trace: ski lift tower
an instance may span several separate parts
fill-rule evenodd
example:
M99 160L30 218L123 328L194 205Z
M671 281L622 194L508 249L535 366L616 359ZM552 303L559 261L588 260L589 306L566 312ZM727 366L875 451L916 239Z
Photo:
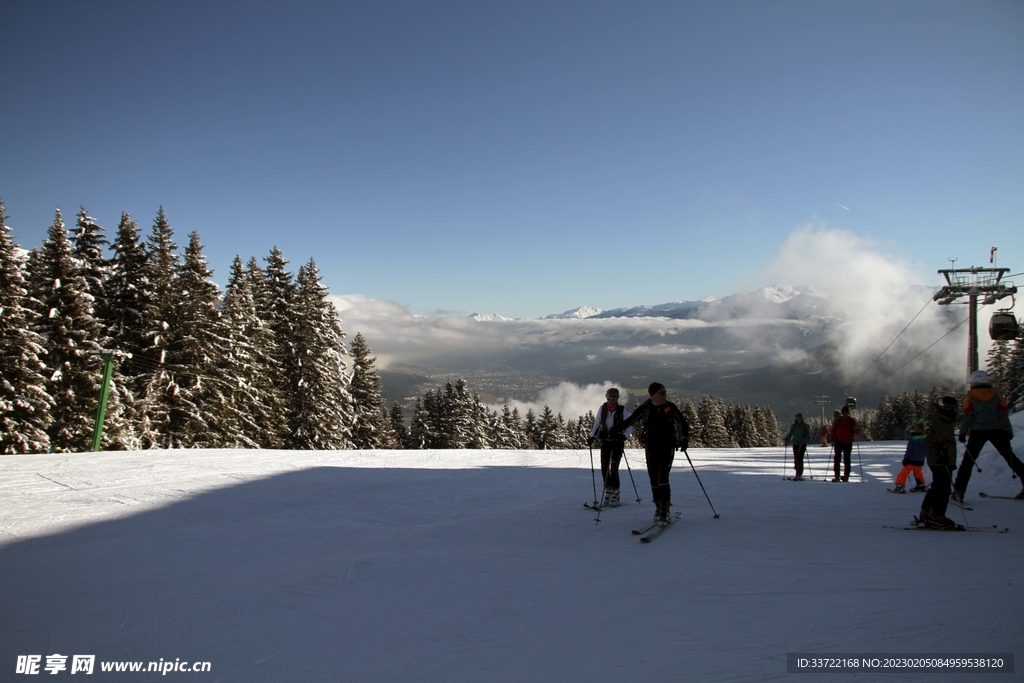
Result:
M825 418L825 407L831 405L831 400L829 396L815 396L813 401L814 405L821 406L822 423L826 425Z
M1009 268L988 267L973 267L960 269L952 268L937 271L945 277L947 285L939 290L932 298L940 305L949 305L955 303L966 303L969 307L969 317L967 373L968 377L979 368L977 309L980 296L982 305L991 305L1004 298L1014 296L1017 290L1012 283L1001 281L1002 277L1009 272ZM960 301L965 296L967 301Z

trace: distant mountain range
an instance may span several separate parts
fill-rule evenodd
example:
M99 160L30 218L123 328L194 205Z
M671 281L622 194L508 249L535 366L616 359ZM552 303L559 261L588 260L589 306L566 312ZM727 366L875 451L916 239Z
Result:
M547 316L544 319L559 319L660 317L674 319L693 319L711 321L746 318L800 320L827 318L838 319L829 312L829 300L823 291L813 286L797 287L786 285L770 285L748 293L731 295L720 299L710 296L699 300L674 302L604 310L586 306Z
M940 349L903 370L904 365L921 355L924 342L899 335L904 323L861 320L859 326L863 345L865 325L878 340L851 365L851 351L842 328L856 312L860 320L865 312L846 311L851 300L838 301L815 286L771 285L749 292L725 296L603 310L589 305L536 319L513 320L502 316L474 314L484 341L472 348L459 347L400 375L393 366L388 377L408 398L410 389L429 386L428 376L468 374L474 387L494 397L533 396L539 388L570 381L581 386L612 380L635 396L642 396L653 378L671 387L675 396L694 399L707 392L733 401L772 405L779 413L820 409L809 403L814 396L844 397L848 387L867 407L875 406L883 393L956 382L961 370L958 364L935 362ZM934 287L916 286L899 294L924 302L934 293ZM943 310L951 330L956 324L954 311ZM491 321L509 326L498 333L488 328ZM590 327L578 323L587 320L602 321ZM675 324L671 321L693 321L707 324ZM872 360L876 348L886 356Z

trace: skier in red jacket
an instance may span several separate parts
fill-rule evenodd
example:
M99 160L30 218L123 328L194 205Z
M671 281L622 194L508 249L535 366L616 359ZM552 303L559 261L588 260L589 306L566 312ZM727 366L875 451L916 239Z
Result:
M849 406L843 406L840 416L833 421L831 432L831 436L834 447L834 475L833 482L847 482L850 474L852 449L857 430L857 423L850 415ZM844 474L840 477L840 458L844 460Z

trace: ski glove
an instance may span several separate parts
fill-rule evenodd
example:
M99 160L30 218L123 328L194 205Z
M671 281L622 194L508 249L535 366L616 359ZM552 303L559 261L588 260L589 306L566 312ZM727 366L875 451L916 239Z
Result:
M681 447L685 452L688 448L689 441L688 438L683 438L681 443Z
M592 436L587 439L588 446L593 446L597 440Z
M958 437L958 439L962 444L966 443L967 439L967 433L965 432L961 432Z

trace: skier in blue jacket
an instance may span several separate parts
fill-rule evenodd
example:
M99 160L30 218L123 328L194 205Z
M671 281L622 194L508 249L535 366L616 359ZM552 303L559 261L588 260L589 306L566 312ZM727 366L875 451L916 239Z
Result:
M810 432L809 427L804 420L801 413L797 413L794 422L791 426L785 440L786 444L791 444L793 450L795 474L794 480L799 481L803 479L803 462L806 452L807 444L810 438Z

